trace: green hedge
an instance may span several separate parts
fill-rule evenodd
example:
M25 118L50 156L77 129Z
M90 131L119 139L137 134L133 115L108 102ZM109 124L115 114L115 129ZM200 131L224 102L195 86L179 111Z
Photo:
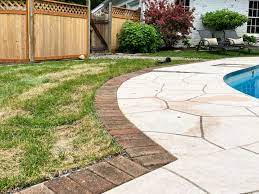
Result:
M204 26L208 27L208 28L220 31L223 30L229 30L234 29L242 25L247 22L248 19L247 16L240 14L237 12L231 11L227 9L221 9L223 10L218 10L213 12L209 12L205 14L202 18L202 19Z
M158 32L155 28L154 26L146 24L130 22L126 22L123 26L119 35L118 34L119 49L117 49L121 52L138 53L146 53L155 52L162 46L163 42L161 37Z

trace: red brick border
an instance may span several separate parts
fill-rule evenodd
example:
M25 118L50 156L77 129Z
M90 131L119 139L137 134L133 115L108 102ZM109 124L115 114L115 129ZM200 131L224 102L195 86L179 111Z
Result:
M117 91L121 84L130 78L152 71L152 68L131 73L114 78L105 83L97 92L95 102L97 112L106 129L126 151L127 156L119 156L100 162L80 171L74 172L66 176L63 176L34 186L22 191L18 192L20 194L38 194L42 193L47 194L97 194L102 193L142 175L176 160L177 159L144 134L123 115L119 108L117 101Z
M148 69L136 72L123 75L112 79L107 82L97 91L96 98L96 106L97 112L101 119L105 127L109 132L126 151L130 159L138 163L144 167L150 169L155 169L175 160L175 158L159 145L157 144L144 134L123 115L119 108L117 100L117 91L121 84L127 80L133 77L152 71L153 67Z

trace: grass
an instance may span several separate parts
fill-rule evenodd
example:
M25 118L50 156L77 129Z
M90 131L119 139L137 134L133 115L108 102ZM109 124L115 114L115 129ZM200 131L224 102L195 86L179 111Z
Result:
M220 59L230 57L248 57L259 56L259 51L255 50L250 53L246 50L241 50L240 52L232 51L222 52L224 51L196 51L195 49L193 50L177 50L161 51L156 53L148 54L152 56L171 57L179 57L188 58L193 59L191 58L208 59Z
M87 61L76 61L46 62L39 64L12 66L0 66L0 193L28 186L34 184L76 168L84 167L109 155L119 153L123 150L104 129L96 114L94 107L94 98L96 90L104 83L111 78L130 72L153 66L159 66L159 64L151 60L91 60ZM176 64L187 63L183 60L181 61L175 61L171 64Z

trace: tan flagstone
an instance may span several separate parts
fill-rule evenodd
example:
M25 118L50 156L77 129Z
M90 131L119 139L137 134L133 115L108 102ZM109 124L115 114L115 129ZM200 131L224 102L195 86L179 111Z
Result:
M203 118L203 129L205 138L214 143L218 145L227 149L240 146L249 144L254 142L259 141L259 132L258 128L259 124L259 118L257 117L207 117Z
M148 136L171 153L178 157L177 161L163 167L169 174L158 176L164 172L159 171L157 176L147 174L109 192L110 193L171 193L175 194L196 193L191 186L198 188L202 191L215 194L252 193L259 190L259 132L258 128L259 124L259 100L244 94L228 86L223 79L226 74L254 65L258 65L259 57L251 57L247 58L236 58L224 59L156 69L151 73L126 81L117 92L121 109L124 113L132 111L132 114L125 114L126 117ZM170 109L156 111L160 108L159 103L138 100L130 102L120 99L129 97L153 97L162 100ZM182 180L187 181L190 185L185 184ZM166 176L170 181L164 180ZM134 112L136 109L139 113ZM169 186L169 190L165 189Z
M199 134L200 136L200 119L198 116L194 116L189 114L181 113L176 111L168 110L162 110L164 111L142 112L143 113L126 114L126 117L140 129L145 132L160 132L164 133L183 134L187 133L190 135L195 135Z
M168 102L169 108L173 110L179 111L187 113L192 114L203 116L255 116L255 115L244 107L237 107L221 105L213 104L209 104L197 102L192 102L188 101L186 102Z
M190 100L193 101L203 103L217 104L221 105L238 106L244 106L248 107L253 106L259 106L259 100L243 94L236 92L236 94L233 90L233 94L206 94L200 97Z
M178 90L174 91L170 91L162 90L164 91L160 93L156 96L159 98L166 101L185 101L198 97L202 95L204 95L205 94L201 91L186 91L182 90L176 91Z
M257 143L253 143L248 145L242 146L244 148L251 151L252 152L257 153L255 154L259 154L259 142L255 142Z
M189 134L177 135L163 133L145 132L146 136L147 135L156 142L170 152L170 153L178 158L193 157L199 157L200 155L204 155L223 150L218 147L198 137L191 137L187 135Z
M255 191L259 189L259 164L259 156L251 153L240 148L235 148L237 149L232 149L218 152L197 158L191 158L181 159L169 164L165 168L177 173L189 180L194 182L201 187L214 194L223 194L228 193L232 194L241 193L245 193L249 191Z
M105 194L162 194L160 193L167 194L203 194L207 193L203 191L187 181L180 177L164 169L159 169L152 172L135 179L116 188L109 191L105 192Z
M123 111L124 114L136 113L141 112L154 111L163 110L167 108L166 104L163 101L156 98L142 98L138 99L123 99L119 100L119 106Z
M259 116L259 106L255 107L249 107L248 109L250 110L254 113Z

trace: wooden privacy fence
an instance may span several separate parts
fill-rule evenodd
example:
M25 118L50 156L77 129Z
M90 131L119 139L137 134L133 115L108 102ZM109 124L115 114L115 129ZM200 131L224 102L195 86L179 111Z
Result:
M50 0L23 0L19 1L11 0L0 0L0 62L21 62L54 59L76 58L82 55L88 56L90 44L89 33L90 28L89 17L90 12L87 6L64 3Z
M115 52L118 47L118 45L117 36L121 29L123 24L128 20L135 21L135 22L140 21L140 11L138 10L136 11L118 7L112 7L111 2L108 6L101 9L97 12L92 14L92 19L91 24L92 28L91 33L91 47L92 51L103 51L107 50L110 51Z

